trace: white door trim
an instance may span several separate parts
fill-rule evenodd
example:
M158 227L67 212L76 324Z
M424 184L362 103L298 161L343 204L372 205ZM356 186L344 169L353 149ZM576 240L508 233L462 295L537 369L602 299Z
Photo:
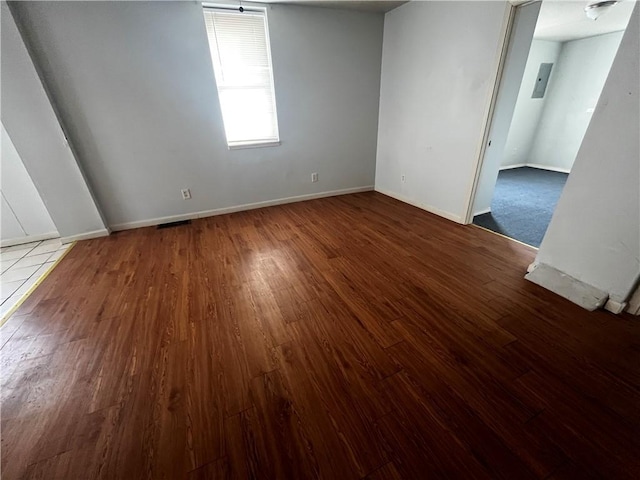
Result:
M475 170L467 194L467 204L465 216L463 218L463 223L468 224L472 223L474 215L473 208L485 156L489 141L489 136L493 121L499 91L506 64L506 60L515 21L515 14L517 8L542 1L543 0L509 0L510 8L506 11L501 34L502 38L498 60L495 71L494 82L494 86L491 93L483 123L483 134L481 142L478 148L475 164Z

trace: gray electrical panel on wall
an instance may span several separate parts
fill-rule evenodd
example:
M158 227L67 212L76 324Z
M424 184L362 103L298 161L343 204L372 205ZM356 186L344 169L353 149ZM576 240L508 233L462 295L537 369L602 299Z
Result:
M541 63L534 87L532 98L543 98L545 93L552 67L553 67L553 63Z

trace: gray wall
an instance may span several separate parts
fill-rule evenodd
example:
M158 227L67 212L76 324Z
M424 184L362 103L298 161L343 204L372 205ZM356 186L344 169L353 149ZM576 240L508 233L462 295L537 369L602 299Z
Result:
M56 115L7 4L3 1L0 5L1 9L1 83L2 122L45 204L63 240L73 239L79 236L107 234L100 212L84 179L83 174L71 150L67 144Z
M520 165L529 163L529 156L537 130L538 124L542 115L544 106L549 96L558 66L558 59L562 44L557 42L533 39L516 104L514 113L503 154L502 166ZM533 89L536 83L539 69L541 63L554 63L546 92L543 98L532 98Z
M506 2L483 1L461 2L436 1L432 2L410 2L386 14L385 23L376 176L376 189L458 222L464 221L476 165L483 136L483 129L493 88L508 6ZM405 183L400 179L405 174Z
M609 293L612 300L622 302L630 295L635 280L640 273L640 146L638 136L640 129L640 62L639 7L637 4L628 26L581 146L571 173L536 258L536 264L546 264L584 283Z
M281 146L229 151L226 144L201 8L196 2L18 2L15 7L53 96L109 224L117 229L139 225L149 220L290 197L373 185L374 179L383 22L383 15L294 6L270 5L268 11ZM193 199L181 200L181 188L191 188ZM319 173L319 183L311 183L311 172Z
M548 91L548 96L531 149L529 163L566 170L570 170L578 152L622 37L623 31L609 34L572 41L563 44L556 67L553 82Z

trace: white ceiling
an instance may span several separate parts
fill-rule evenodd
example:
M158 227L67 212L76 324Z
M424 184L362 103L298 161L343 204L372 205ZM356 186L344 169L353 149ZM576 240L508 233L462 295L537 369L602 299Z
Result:
M586 0L543 0L535 31L534 38L544 40L560 41L561 42L594 36L612 32L624 30L627 25L635 3L635 0L624 0L609 9L595 21L586 17L584 7L590 2Z
M269 3L282 3L304 5L327 8L335 8L359 11L385 13L407 2L408 1L390 1L368 0L361 1L343 0L326 1L310 0L257 0Z

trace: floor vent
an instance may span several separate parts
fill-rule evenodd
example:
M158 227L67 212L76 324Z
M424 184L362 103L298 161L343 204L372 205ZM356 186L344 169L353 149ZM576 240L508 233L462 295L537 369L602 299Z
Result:
M179 221L161 224L157 225L157 229L162 229L176 227L191 224L191 220L181 220L183 221Z

